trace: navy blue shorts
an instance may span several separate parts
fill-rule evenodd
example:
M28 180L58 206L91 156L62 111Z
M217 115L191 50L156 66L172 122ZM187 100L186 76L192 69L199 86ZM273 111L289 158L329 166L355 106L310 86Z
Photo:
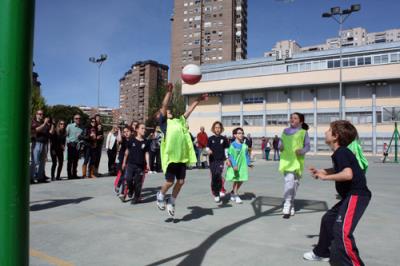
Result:
M176 179L175 178L179 180L184 180L186 176L186 163L170 163L168 166L165 176L166 180L172 181Z

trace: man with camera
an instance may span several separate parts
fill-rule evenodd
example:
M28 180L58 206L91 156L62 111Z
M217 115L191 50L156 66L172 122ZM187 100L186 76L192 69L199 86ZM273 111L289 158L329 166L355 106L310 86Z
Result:
M34 118L31 123L31 183L45 182L47 181L45 175L45 166L47 154L48 143L51 131L54 130L51 119L47 117L43 119L44 115L43 110L38 110Z
M79 137L82 133L81 122L81 117L79 114L75 114L77 115L74 115L74 122L68 125L66 129L66 139L68 151L67 173L68 179L77 179L78 177L77 173L77 169L79 157Z

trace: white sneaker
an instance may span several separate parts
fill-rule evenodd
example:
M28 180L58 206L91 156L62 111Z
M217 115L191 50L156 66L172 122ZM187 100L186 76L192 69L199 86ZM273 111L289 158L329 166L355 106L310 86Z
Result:
M282 211L283 215L289 215L290 213L291 206L290 202L285 202L283 206L283 207Z
M161 200L160 197L160 192L157 192L157 194L156 198L157 198L156 202L158 209L163 210L165 210L165 200Z
M219 197L222 198L226 196L226 194L225 193L221 191L220 193L219 191Z
M230 197L230 201L236 202L236 195L235 194L231 194Z
M313 261L321 261L328 262L329 260L329 258L325 257L320 257L316 255L315 255L313 251L309 251L311 252L307 252L303 254L303 258L306 260Z
M295 215L295 208L292 204L292 206L290 210L290 215L293 216Z
M173 217L175 213L175 204L172 204L169 199L167 202L167 210L169 215Z
M239 195L236 195L235 200L235 201L237 204L241 204L242 202L241 197L240 199Z
M220 197L219 196L215 196L217 197L214 197L214 201L217 203L221 202L220 201Z

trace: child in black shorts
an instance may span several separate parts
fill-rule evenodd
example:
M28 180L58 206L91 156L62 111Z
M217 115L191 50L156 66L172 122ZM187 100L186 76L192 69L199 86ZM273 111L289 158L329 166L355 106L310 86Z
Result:
M170 82L167 88L167 92L163 100L159 114L160 128L163 134L161 145L161 155L162 169L165 175L166 180L161 189L157 194L157 205L160 210L165 210L165 203L169 215L174 217L175 211L175 201L185 181L186 171L186 166L195 164L197 160L194 150L192 141L186 124L186 120L200 102L207 99L208 95L204 94L200 96L192 103L184 114L174 119L172 112L167 107L172 96L173 86ZM165 195L172 186L173 186L172 196L165 202ZM177 180L175 183L175 177Z
M365 175L358 162L355 156L347 147L357 136L357 130L349 121L343 120L331 122L329 130L325 134L325 141L331 148L334 151L332 155L333 168L329 169L320 169L310 168L310 172L314 178L322 180L331 180L335 181L336 189L342 199L322 216L318 245L313 250L304 254L303 258L307 260L320 261L330 261L331 265L364 265L359 255L353 235L353 233L371 198L371 193L367 187Z

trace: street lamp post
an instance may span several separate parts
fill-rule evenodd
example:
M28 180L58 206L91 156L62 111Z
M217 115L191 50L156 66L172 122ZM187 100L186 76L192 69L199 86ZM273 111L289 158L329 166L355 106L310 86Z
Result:
M346 20L353 12L357 12L361 9L361 5L359 4L355 4L350 7L351 8L341 10L341 8L339 7L334 7L330 9L330 12L323 13L321 17L328 18L333 18L339 25L339 54L340 60L339 75L339 118L341 119L345 119L345 117L343 109L343 101L342 78L342 35L341 37L342 30L342 26L343 24Z
M103 62L107 60L107 55L105 54L101 54L99 58L91 57L89 59L90 62L97 64L98 68L98 80L97 97L97 108L99 111L100 103L100 69L103 63Z

